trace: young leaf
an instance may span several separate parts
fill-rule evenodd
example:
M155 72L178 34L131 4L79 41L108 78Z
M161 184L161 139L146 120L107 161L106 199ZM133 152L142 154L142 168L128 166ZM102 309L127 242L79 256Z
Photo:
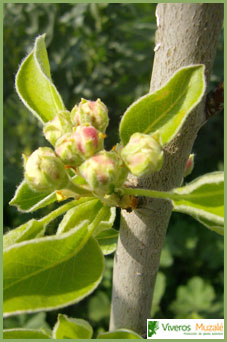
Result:
M79 301L91 293L97 286L101 280L104 267L103 255L96 241L91 237L92 229L88 227L88 223L84 221L81 226L59 236L49 236L19 243L10 247L4 251L4 314L7 316L24 312L33 312L43 310L49 310L65 306Z
M58 320L54 327L53 332L53 338L56 339L90 339L92 338L93 330L90 324L86 321L82 319L78 319L67 317L66 315L60 314L58 316Z
M103 206L101 202L97 199L94 199L87 202L78 205L78 206L71 209L67 212L60 223L57 231L57 235L64 233L80 225L84 220L88 220L90 222L89 223L93 221L96 216L98 212Z
M42 222L37 221L39 220L32 219L27 222L12 230L3 236L3 247L4 249L16 243L18 243L22 241L33 239L37 237L42 236L45 230L45 227Z
M65 110L65 107L61 98L61 97L53 83L51 78L48 57L45 45L45 34L37 37L32 51L23 61L16 75L16 90L20 98L27 108L43 123L44 123L54 118L59 111Z
M51 337L46 331L41 329L40 330L30 329L17 328L13 329L7 329L3 330L3 339L50 339Z
M94 238L95 237L103 231L109 230L112 226L113 226L116 215L116 209L117 208L113 207L104 206L103 211L103 215L102 219L99 224L98 226L95 230L93 234Z
M173 210L177 212L181 212L192 216L211 230L215 231L221 235L224 235L224 172L214 172L202 176L198 178L192 182L182 187L173 190L175 197L172 201L174 206Z
M32 212L48 205L56 201L57 200L55 192L51 193L37 192L33 191L24 180L22 182L17 189L13 198L9 203L11 205L16 206L18 211L25 212Z
M118 237L118 231L114 229L110 228L100 232L100 233L96 235L96 239L104 255L107 255L113 253L116 249Z
M131 330L127 329L120 329L111 332L101 333L97 336L97 339L142 339L142 337L136 333Z
M128 142L131 135L136 132L148 134L153 133L158 130L160 134L162 143L164 145L171 141L177 133L183 124L186 118L195 106L200 102L205 90L204 65L193 65L179 69L165 85L154 93L148 94L140 98L129 107L124 114L120 124L120 136L124 145Z
M57 199L56 192L49 193L47 192L37 192L32 190L28 185L24 179L21 184L18 187L13 198L12 199L9 203L11 205L16 206L18 211L23 212L32 212L42 208L56 201ZM74 176L70 179L72 179L74 183L79 185L83 184L83 178L78 176Z
M93 236L105 229L112 227L115 217L115 208L111 208L107 206L103 206L102 202L97 199L92 199L88 202L82 203L76 207L69 210L65 215L58 228L57 235L68 231L73 228L77 227L84 220L88 220L90 224L97 217L99 217L99 222L95 228L93 232Z

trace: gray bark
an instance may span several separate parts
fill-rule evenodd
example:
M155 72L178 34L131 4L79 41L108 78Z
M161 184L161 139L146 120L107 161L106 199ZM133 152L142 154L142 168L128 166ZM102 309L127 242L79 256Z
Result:
M114 263L112 299L110 330L121 328L131 329L141 334L146 334L146 321L150 316L151 305L156 276L159 266L161 252L171 214L171 203L165 200L155 199L142 199L140 208L131 213L122 210L121 228ZM166 3L157 5L157 12L156 50L150 88L152 92L164 84L178 68L192 64L204 63L206 67L206 80L209 81L218 41L222 26L224 9L223 4ZM203 101L190 115L179 134L165 149L164 167L161 171L145 179L139 180L133 179L136 186L166 191L180 185L182 178L185 164L199 129L204 120Z

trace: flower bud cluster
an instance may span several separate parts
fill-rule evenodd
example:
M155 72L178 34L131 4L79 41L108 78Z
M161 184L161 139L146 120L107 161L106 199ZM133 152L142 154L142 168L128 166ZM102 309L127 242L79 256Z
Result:
M73 168L76 173L85 180L85 185L82 185L83 191L90 191L97 197L105 199L109 196L114 196L115 189L121 188L130 172L138 177L144 176L161 169L163 162L163 153L158 134L148 135L141 133L134 133L125 147L119 144L111 151L105 151L103 145L107 126L109 122L107 107L103 104L99 98L97 101L90 101L82 99L80 103L73 108L71 112L65 111L59 112L53 120L45 124L43 131L46 138L55 148L55 151L47 147L37 149L25 162L25 179L28 185L35 191L47 191L51 192L57 190L72 189L72 182L66 170L68 168Z

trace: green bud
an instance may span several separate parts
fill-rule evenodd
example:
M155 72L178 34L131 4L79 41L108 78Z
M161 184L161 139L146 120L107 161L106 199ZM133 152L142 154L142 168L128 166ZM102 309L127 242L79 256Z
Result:
M66 165L73 166L78 166L86 159L92 156L103 148L104 134L99 132L97 129L92 126L79 126L71 133L66 134L58 140L55 147L57 155L59 156Z
M73 127L72 124L70 116L70 112L66 111L62 111L57 114L54 118L54 119L48 122L44 125L43 132L46 139L54 146L57 140L66 133L68 132L72 132Z
M56 155L52 149L47 147L40 147L30 155L30 156L25 162L25 179L30 188L36 191L40 192L44 191L50 192L62 189L68 185L69 179L62 162Z
M115 152L108 152L104 150L87 160L79 167L79 171L82 176L86 180L89 185L91 190L97 194L102 196L106 194L111 194L116 187L121 187L126 179L128 172L122 160L118 156Z
M128 143L121 151L121 156L131 173L138 177L140 177L160 170L163 164L163 152L161 148L157 134L153 136L140 133L134 133L131 137Z
M71 117L73 124L78 125L89 125L93 126L100 131L104 133L108 125L109 121L108 114L108 110L104 103L99 99L95 101L93 101L87 100L82 98L80 103L73 108L71 112Z
M190 154L190 155L186 163L184 173L184 177L186 177L191 174L192 170L193 172L194 164L194 156L195 156L194 154Z

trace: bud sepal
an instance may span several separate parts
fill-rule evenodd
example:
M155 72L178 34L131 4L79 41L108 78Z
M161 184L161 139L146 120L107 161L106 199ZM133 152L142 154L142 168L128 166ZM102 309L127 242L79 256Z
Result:
M80 105L75 105L71 112L71 117L73 124L78 125L89 125L93 126L100 131L104 133L109 123L108 110L104 103L99 99L95 100L97 101L93 101L87 100L82 98L80 103L78 104Z
M46 139L47 139L54 147L57 140L66 133L71 132L72 132L73 127L70 116L70 112L66 111L62 111L57 114L54 118L54 119L48 122L44 125L43 132Z
M123 162L115 152L108 152L104 150L94 156L85 161L79 168L79 172L82 177L86 180L91 190L95 193L102 196L114 193L115 188L120 188L125 181L129 172Z

